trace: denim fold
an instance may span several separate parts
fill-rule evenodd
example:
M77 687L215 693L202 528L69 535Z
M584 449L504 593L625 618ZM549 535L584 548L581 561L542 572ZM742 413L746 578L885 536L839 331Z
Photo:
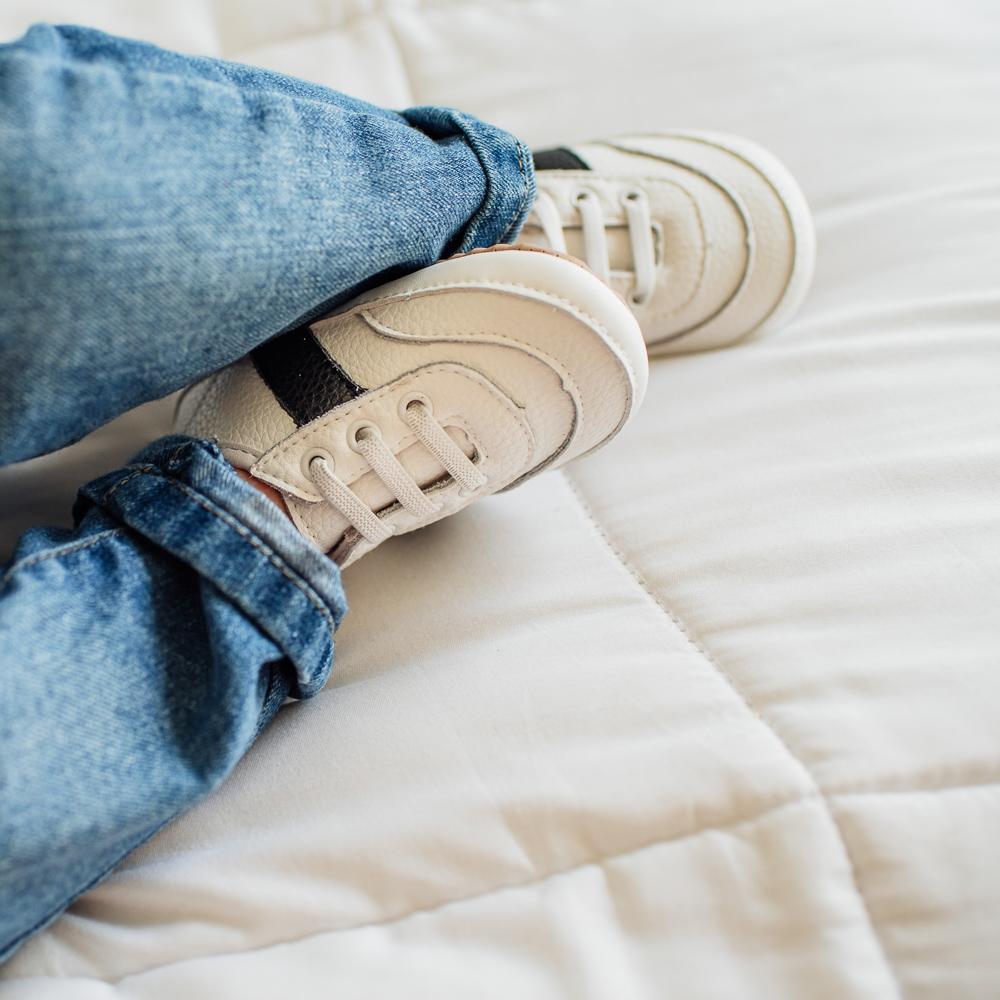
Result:
M334 660L334 633L347 610L338 567L297 532L279 507L241 479L212 442L173 435L145 448L131 463L82 487L74 509L75 529L34 529L25 535L2 577L0 596L0 959L59 913L135 847L222 782L287 697L310 698L327 683Z
M309 698L325 685L333 665L333 634L348 610L338 566L306 540L274 503L241 480L213 442L178 435L162 438L136 455L130 465L83 486L73 513L78 523L94 505L183 562L222 592L276 642L295 667L290 692L296 698Z

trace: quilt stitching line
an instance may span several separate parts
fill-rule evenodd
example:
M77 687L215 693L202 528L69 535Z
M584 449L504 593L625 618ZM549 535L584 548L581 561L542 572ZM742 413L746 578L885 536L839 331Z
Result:
M664 836L642 844L590 858L561 869L546 872L533 879L494 886L478 892L445 900L383 919L344 927L326 928L294 938L274 940L245 950L183 957L129 973L116 979L104 979L93 976L78 976L64 977L80 981L99 982L112 986L189 961L198 961L237 955L250 955L276 947L292 946L319 937L402 923L413 917L431 914L448 907L487 898L492 895L542 884L550 879L572 874L586 868L620 860L669 844L680 843L718 832L727 832L763 821L780 812L821 799L819 788L796 797L767 805L757 813L725 823L671 836ZM1000 787L1000 774L996 780L973 786L944 786L929 788L919 786L886 790L840 791L831 794L836 798L860 796L871 797L912 793L937 794L974 787ZM60 977L30 975L13 977L0 982L22 982Z
M959 784L941 785L921 785L874 788L841 788L827 793L828 799L885 798L908 795L933 795L937 796L949 793L983 791L1000 792L1000 774L985 777L981 780L962 780Z
M620 550L598 519L579 486L565 470L560 470L563 478L584 516L612 555L643 591L669 619L688 643L723 680L759 723L769 730L791 760L804 772L812 787L814 796L821 802L842 849L850 872L853 887L867 921L877 950L881 955L900 999L904 995L899 977L892 963L880 934L872 911L861 885L857 868L828 797L813 773L796 753L770 720L760 711L734 678L689 631L684 624L653 589L638 570Z
M928 794L1000 786L1000 764L989 763L982 767L968 767L947 771L924 771L911 775L901 775L895 784L885 783L887 779L881 779L881 783L875 783L833 786L826 789L828 797L862 796L869 795Z
M446 908L480 900L504 892L530 888L562 876L571 875L586 868L600 866L667 845L681 843L713 833L727 833L768 820L779 813L820 800L822 794L817 790L809 790L799 795L769 803L759 810L726 823L658 837L624 849L594 856L561 868L544 872L528 879L491 886L483 890L443 900L425 907L417 907L403 913L347 926L323 929L294 938L273 940L261 945L245 949L205 955L190 955L111 979L88 976L73 976L67 978L116 986L133 979L190 961L199 961L236 955L249 955L273 948L295 945L315 938L395 925L416 917L435 913ZM44 977L21 976L9 981L15 982Z

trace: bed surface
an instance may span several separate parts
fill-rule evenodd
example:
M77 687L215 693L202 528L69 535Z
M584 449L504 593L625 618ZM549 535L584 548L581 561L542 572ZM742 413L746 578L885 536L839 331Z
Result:
M718 0L686 5L588 0L286 0L282 3L7 0L0 12L0 38L14 38L33 20L78 21L192 52L222 55L306 77L394 107L429 102L462 106L541 145L670 126L739 132L774 150L799 178L815 212L819 240L816 282L798 318L781 333L727 350L655 360L644 412L611 448L425 531L391 542L344 574L352 610L338 638L335 678L315 700L286 707L224 788L152 840L0 970L0 1000L154 1000L324 996L606 1000L610 997L951 998L1000 996L1000 123L1000 8L990 2ZM167 424L168 403L135 412L67 452L0 473L0 536L5 554L28 522L65 521L75 485L119 461Z

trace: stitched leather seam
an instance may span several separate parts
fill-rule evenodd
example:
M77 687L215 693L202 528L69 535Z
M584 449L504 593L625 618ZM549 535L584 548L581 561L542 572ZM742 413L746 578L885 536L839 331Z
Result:
M801 210L807 211L800 194L790 187L787 172L778 164L772 164L781 172L776 174L741 143L728 145L710 136L678 130L669 134L675 137L720 150L748 165L774 193L788 222L793 239L793 257L787 280L780 294L756 325L746 332L743 337L762 329L783 306L805 262L810 241L803 242L799 226L803 221L800 215L793 213L792 207L796 206ZM700 331L701 327L714 320L714 315L698 326L660 339L649 344L649 348L656 348ZM620 142L610 141L604 144L626 152L642 152ZM655 138L655 135L638 135L631 138L641 140ZM747 220L751 215L747 209ZM728 192L728 185L722 188Z
M461 336L449 337L438 335L425 336L406 332L377 319L363 308L360 313L365 322L379 333L391 338L412 342L429 341L466 343L465 337L479 337L490 338L490 342L496 346L515 344L527 349L523 352L544 362L557 373L562 381L570 383L575 393L575 399L581 418L584 413L583 395L577 382L573 377L569 369L554 356L525 340L484 329L466 329ZM625 386L627 396L631 395L631 387L619 371L619 379ZM574 424L579 427L579 420Z
M440 417L443 427L455 426L463 430L484 461L489 460L489 453L469 427L468 422L458 413L446 413ZM397 455L411 446L421 442L413 432L404 435L395 442L394 450ZM361 476L372 470L365 464L359 476L349 480L345 478L345 483L350 486ZM262 456L254 456L254 464Z
M634 581L666 616L686 641L701 657L709 667L723 679L728 687L755 719L769 731L788 757L809 780L814 797L823 804L827 817L844 853L854 890L868 923L877 951L881 954L899 998L903 997L902 986L880 934L870 905L860 883L857 867L852 858L845 836L838 823L828 796L804 762L794 751L772 722L761 712L728 670L724 668L692 634L618 547L598 520L580 489L566 471L562 470L564 479L571 493L575 498L584 517L603 541L607 549Z
M686 298L669 308L649 309L648 314L650 322L665 322L688 307L697 296L705 280L708 240L701 206L680 183L663 177L650 174L630 177L630 182L643 187L667 187L680 192L695 218L701 244L696 272L691 283L691 289ZM598 189L610 183L588 171L560 171L560 176L579 181L582 186ZM665 253L660 268L661 280L666 281L672 269L668 267ZM698 328L693 328L670 336L684 336ZM618 182L619 178L611 179L610 184ZM622 271L617 273L628 274L633 272ZM542 227L535 225L536 230Z
M370 392L347 405L352 409L359 409L366 403L374 402L417 381L423 376L433 372L444 372L470 381L479 389L485 389L498 400L504 408L509 410L513 407L488 380L480 382L458 368L443 366L433 366L429 368L419 369L397 381ZM266 453L260 461L266 463L271 460L277 461L281 459L290 451L304 447L319 434L330 430L336 423L344 418L345 412L340 412L331 421L324 418L294 442L287 440L277 447L276 451ZM513 422L524 440L526 451L530 456L533 443L518 414L514 411L516 418ZM276 485L292 488L297 488L283 477L274 476L268 480ZM272 476L262 468L260 473Z
M797 219L792 217L791 206L802 200L797 195L793 196L788 181L787 171L781 170L781 164L774 164L782 173L772 173L772 166L765 166L765 162L758 159L756 153L739 142L735 145L728 145L714 137L678 130L672 134L682 139L720 150L741 161L752 169L774 193L789 223L789 228L793 235L794 244L792 272L794 272L802 262L805 250L798 237ZM635 139L653 138L653 135L638 135ZM628 147L611 143L614 147L629 151Z
M254 452L247 449L241 443L217 438L211 439L217 444L220 449L232 453L238 453L243 459L249 459L252 466L260 457L259 453Z
M460 416L449 414L441 419L449 421L445 426L457 425L463 429L485 463L489 460L489 455L478 439L471 431L466 423ZM332 548L323 543L318 533L314 532L307 522L304 514L300 512L300 518L295 521L296 525L316 547L328 553L334 551L339 543L335 543ZM401 439L396 446L399 452L420 440L414 435L410 434ZM291 499L290 509L295 505L302 505L315 506L315 501L307 501L293 495ZM355 530L350 525L345 533ZM453 481L447 488L452 488L456 485ZM352 480L346 484L349 486L357 480Z
M309 541L313 543L318 548L322 548L318 537L307 524L296 521L296 527L303 531Z
M198 421L210 398L214 404L219 394L219 388L221 381L219 374L217 374L209 377L209 381L195 406L194 410L189 419L185 422L185 426L191 429L193 433L197 434L199 426Z
M390 303L401 301L419 295L432 292L459 289L474 291L486 287L506 290L517 288L543 296L544 299L556 302L567 307L571 314L589 321L596 329L607 337L620 352L620 361L635 381L635 373L629 361L624 347L607 329L600 321L574 302L549 291L514 281L496 281L477 279L473 284L469 281L443 282L407 290L406 295L394 295L383 301ZM339 315L349 315L353 312L362 312L374 306L376 300L369 300Z
M657 156L660 160L695 174L722 192L739 214L746 233L747 244L747 258L740 280L727 299L708 316L700 320L693 326L657 340L648 346L656 346L678 340L700 331L725 313L744 293L750 282L752 272L756 266L758 253L755 232L750 211L739 192L724 180L692 164L681 161L673 157ZM610 148L634 154L638 151L613 141L602 143ZM703 259L699 285L704 281L705 273ZM699 208L699 222L704 236L704 225ZM751 329L756 329L765 317Z

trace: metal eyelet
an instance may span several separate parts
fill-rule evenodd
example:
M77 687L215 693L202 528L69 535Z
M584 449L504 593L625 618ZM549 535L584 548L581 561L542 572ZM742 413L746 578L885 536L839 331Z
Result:
M359 452L359 437L362 431L369 431L380 436L380 431L377 425L368 420L360 420L351 425L347 432L347 442L349 447L355 452Z
M335 459L329 452L321 448L313 448L304 453L300 461L300 469L307 479L311 479L310 467L313 460L321 457L330 466L331 472L335 467Z
M398 413L405 423L408 408L414 403L419 403L425 407L430 415L433 415L433 405L430 399L424 393L418 392L409 392L400 399L398 406Z

